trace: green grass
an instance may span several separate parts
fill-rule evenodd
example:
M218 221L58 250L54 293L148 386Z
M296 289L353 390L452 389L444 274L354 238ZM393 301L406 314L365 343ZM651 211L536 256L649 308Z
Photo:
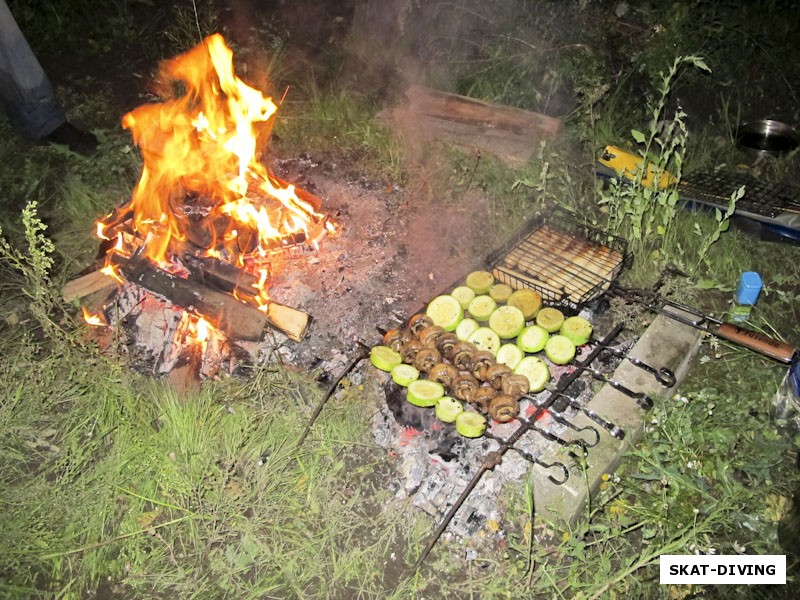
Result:
M39 358L36 344L27 341L29 352L3 362L3 402L0 425L4 434L2 502L8 525L2 535L4 590L27 590L34 596L76 597L104 582L135 597L214 597L233 592L249 597L333 597L349 589L377 597L381 582L379 565L398 534L393 516L374 509L387 498L370 479L384 458L365 440L369 422L357 417L367 408L356 389L330 405L301 449L294 446L320 391L292 380L274 368L255 373L251 381L210 384L191 397L181 397L164 384L141 379L120 366L90 352L74 350ZM246 390L246 397L231 402L227 399Z

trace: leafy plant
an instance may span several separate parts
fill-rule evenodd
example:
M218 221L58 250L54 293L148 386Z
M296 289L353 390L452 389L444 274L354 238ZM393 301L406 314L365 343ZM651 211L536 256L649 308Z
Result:
M37 214L38 202L30 201L22 211L22 222L27 247L25 252L18 249L5 237L0 226L0 261L4 262L23 277L22 291L28 300L28 308L51 340L56 344L65 337L61 326L54 320L56 311L67 317L63 309L50 276L54 263L52 255L55 250L54 243L43 233L48 229Z
M730 197L728 206L724 212L717 208L715 210L716 227L711 233L704 236L699 224L695 224L695 231L698 236L704 239L701 248L698 253L697 263L694 269L693 273L697 271L701 263L707 259L708 252L712 245L718 241L722 233L728 231L735 211L737 202L744 196L746 186L742 186L732 193Z
M676 186L681 181L687 134L684 111L678 109L671 119L665 119L667 103L674 79L683 65L689 65L707 71L708 67L699 56L676 57L668 72L662 75L657 101L649 108L650 118L646 132L632 131L632 136L639 147L637 151L642 160L641 165L632 175L632 180L616 179L611 182L609 188L600 192L600 205L606 209L610 230L628 239L633 253L669 252L669 243L672 227L678 210L679 196Z

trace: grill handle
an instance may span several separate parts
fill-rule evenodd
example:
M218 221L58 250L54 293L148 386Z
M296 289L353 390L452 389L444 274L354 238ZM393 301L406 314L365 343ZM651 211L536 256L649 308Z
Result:
M790 364L797 360L799 353L796 347L756 331L743 328L731 323L727 323L700 312L696 309L660 296L652 291L616 286L611 288L611 292L631 302L638 303L657 313L662 314L672 319L737 344L768 357L786 364Z
M743 328L731 323L723 323L711 332L717 336L745 347L769 357L784 363L789 364L793 362L796 352L796 348L789 344L780 341L753 330Z

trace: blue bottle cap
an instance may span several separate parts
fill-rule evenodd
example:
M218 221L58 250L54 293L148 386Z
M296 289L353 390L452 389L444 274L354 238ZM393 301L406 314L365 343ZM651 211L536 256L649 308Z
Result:
M740 279L736 292L736 303L750 306L755 304L762 288L762 281L760 275L756 272L743 272Z

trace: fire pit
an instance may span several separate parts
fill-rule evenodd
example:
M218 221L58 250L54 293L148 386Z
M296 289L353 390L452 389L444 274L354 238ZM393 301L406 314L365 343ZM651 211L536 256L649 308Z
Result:
M317 250L323 237L336 229L321 211L321 200L273 175L258 159L278 108L271 99L245 84L233 72L233 55L220 35L212 35L190 52L162 64L158 80L162 102L144 105L123 116L123 127L130 129L143 157L142 175L131 199L97 223L97 236L102 240L99 257L103 266L64 290L68 300L116 281L121 287L91 310L84 309L88 323L99 326L136 323L138 341L144 348L145 361L154 373L169 372L182 360L196 363L202 375L213 375L221 362L235 354L231 345L262 340L266 323L298 342L305 336L309 315L271 300L268 287L275 274L287 261L303 259Z

